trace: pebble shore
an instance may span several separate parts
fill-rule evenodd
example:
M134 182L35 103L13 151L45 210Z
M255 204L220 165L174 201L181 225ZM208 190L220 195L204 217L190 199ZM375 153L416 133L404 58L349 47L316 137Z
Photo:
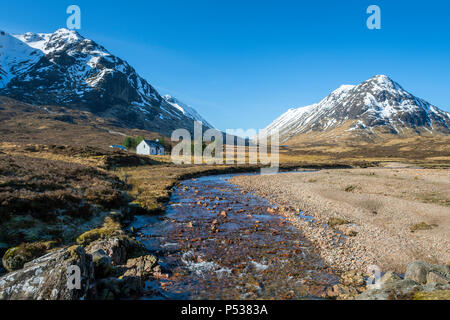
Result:
M448 170L380 169L353 169L349 170L334 170L313 172L287 173L276 175L242 176L234 177L230 182L238 185L247 192L252 192L266 198L275 206L274 213L283 215L302 231L307 238L313 242L322 258L335 270L343 272L354 270L366 273L369 266L376 265L384 272L391 270L402 273L411 261L418 260L445 264L450 261L450 210L447 203L441 204L443 200L449 199L450 177ZM426 203L421 199L415 199L416 194L425 194L429 191L441 197L435 199L434 203ZM432 230L411 231L411 226L425 222ZM337 225L329 226L330 221L343 221Z

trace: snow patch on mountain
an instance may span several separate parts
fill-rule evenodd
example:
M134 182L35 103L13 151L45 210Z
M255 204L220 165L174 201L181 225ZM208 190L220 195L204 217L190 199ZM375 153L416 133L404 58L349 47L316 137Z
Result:
M40 60L43 55L40 51L30 47L26 44L5 32L0 31L0 88L5 87L11 80L11 79L17 75L21 75L25 73L36 63Z
M319 103L296 109L290 109L269 125L265 130L269 135L277 129L284 142L297 134L316 132L325 132L335 129L349 121L353 123L348 131L367 134L373 134L375 128L380 128L395 134L403 133L408 129L414 129L419 135L421 129L433 133L450 133L450 114L411 94L405 90L398 84L385 75L378 75L358 85L344 85L334 91Z
M127 125L167 133L176 128L193 126L193 120L202 121L206 127L213 127L193 109L172 98L164 98L125 61L113 55L102 46L91 40L85 38L75 31L62 28L53 33L26 33L22 35L11 35L5 32L0 32L0 95L6 95L24 102L43 105L48 104L62 105L78 108L85 108L100 115L111 116L124 120Z

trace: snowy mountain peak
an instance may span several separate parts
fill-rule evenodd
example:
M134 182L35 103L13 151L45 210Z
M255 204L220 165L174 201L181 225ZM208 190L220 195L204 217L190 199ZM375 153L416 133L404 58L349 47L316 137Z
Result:
M385 75L379 74L381 75L376 75L369 79L368 82L374 81L380 83L380 84L384 83L387 84L391 84L395 82L389 77Z
M397 83L387 76L385 75L377 75L362 83L361 86L371 86L379 90L403 90L403 88Z
M29 32L22 35L14 35L16 38L32 47L41 51L46 54L57 51L63 50L69 45L77 44L85 39L77 31L64 28L62 28L52 33L35 33Z
M0 34L0 95L5 95L24 102L35 104L60 105L76 108L86 109L101 116L107 116L117 119L119 124L127 127L157 131L164 134L171 134L172 129L183 128L193 129L193 120L202 119L205 126L210 126L195 110L178 102L172 103L165 99L125 61L111 54L102 46L82 36L76 31L63 28L51 33L27 33L20 35Z
M266 128L269 133L273 130L279 130L281 138L285 141L296 135L310 133L319 133L330 132L338 128L347 128L345 132L366 136L374 136L378 132L401 135L414 133L415 134L433 134L437 133L450 134L450 114L407 92L397 83L385 75L378 75L356 86L348 85L342 86L333 92L319 103L306 107L289 110Z

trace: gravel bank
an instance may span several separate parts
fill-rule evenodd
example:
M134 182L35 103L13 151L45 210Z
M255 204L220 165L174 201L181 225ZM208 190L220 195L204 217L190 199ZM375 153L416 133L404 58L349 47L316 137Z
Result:
M285 173L276 175L242 176L234 177L231 182L240 186L245 190L262 196L278 206L276 212L285 216L304 232L305 236L316 245L321 256L331 267L341 271L355 270L366 272L369 265L378 265L383 272L390 270L402 273L410 261L421 260L433 263L445 264L450 262L450 170L392 168L370 169L326 170L315 172ZM335 223L335 227L328 227L329 222ZM299 212L304 212L300 218Z

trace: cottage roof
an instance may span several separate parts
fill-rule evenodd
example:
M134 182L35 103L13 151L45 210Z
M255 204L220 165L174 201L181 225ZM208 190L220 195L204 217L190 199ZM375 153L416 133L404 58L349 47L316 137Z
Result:
M161 148L162 146L163 148L162 144L156 141L150 140L143 140L147 145Z

